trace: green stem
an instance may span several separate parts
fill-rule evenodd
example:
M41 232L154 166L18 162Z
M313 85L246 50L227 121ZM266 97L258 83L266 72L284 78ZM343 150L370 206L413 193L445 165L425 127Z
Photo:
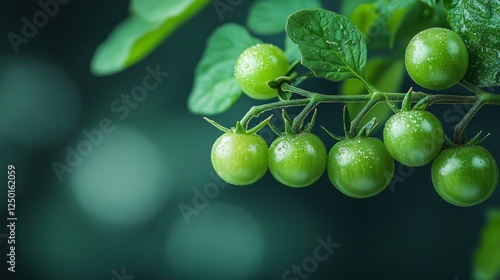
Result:
M485 104L494 105L500 105L500 94L494 94L486 93L482 95L483 101L484 99Z
M454 95L439 94L435 95L428 95L418 101L415 105L417 108L421 106L425 105L429 106L436 103L443 104L473 104L477 101L478 97L476 96L462 96Z
M298 88L287 83L283 83L280 88L284 91L289 92L302 96L304 98L285 101L281 101L255 106L252 107L243 117L240 122L243 127L247 128L252 118L260 116L264 112L282 108L306 106L299 116L298 121L294 122L296 128L304 117L320 103L358 103L369 102L359 115L353 121L351 128L354 131L370 109L378 103L385 101L385 96L392 102L402 102L406 93L391 93L375 92L374 94L356 95L330 95L317 93ZM478 100L482 100L479 105L489 104L492 105L500 105L500 95L487 93L483 92L479 94L471 96L451 95L442 94L432 95L420 92L416 92L412 94L412 103L418 103L415 105L450 104L477 104ZM465 119L456 127L457 135L462 135L466 125L470 120ZM467 118L472 118L475 113L473 110L468 117L466 114Z
M466 140L465 137L465 129L469 122L485 103L485 98L483 98L483 95L479 95L477 100L471 108L463 118L456 126L454 132L454 143L459 144L464 144Z
M480 95L488 93L486 92L472 84L465 80L463 80L459 83L468 90L474 93L479 96Z
M289 92L293 93L309 98L315 95L319 95L317 93L311 92L291 85L286 83L282 83L284 84L281 84L281 89L285 92Z
M310 101L299 114L299 115L294 118L292 126L292 130L296 133L299 132L300 128L303 126L304 120L311 111L320 103L318 99L315 97L313 95L310 99Z
M295 107L304 106L309 103L309 99L299 99L295 100L285 101L281 101L255 106L253 106L245 115L240 122L243 127L247 128L249 123L251 119L255 117L259 117L262 113L276 109L291 107Z
M359 126L362 121L372 108L380 102L386 99L383 93L379 92L375 92L371 95L370 99L363 108L353 120L352 120L349 133L352 135L356 135L358 131L359 127Z

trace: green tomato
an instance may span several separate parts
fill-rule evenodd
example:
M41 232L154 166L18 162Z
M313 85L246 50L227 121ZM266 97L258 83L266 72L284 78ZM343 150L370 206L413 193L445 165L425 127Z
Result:
M278 92L277 89L270 88L266 83L286 74L290 66L284 52L279 48L270 44L258 44L248 48L241 53L236 63L234 73L238 84L241 88L249 97L260 100L270 99L277 96Z
M394 174L394 161L381 140L370 137L363 137L365 138L347 139L343 140L335 144L330 151L328 156L327 171L330 180L337 189L346 195L355 198L365 198L373 196L379 193L386 188L392 179Z
M454 205L464 207L476 205L484 201L491 196L495 189L498 182L498 167L496 161L489 151L480 146L462 146L447 149L443 151L437 156L432 165L431 175L433 184L438 194L446 201Z
M392 157L399 162L405 165L415 167L424 165L432 161L438 155L442 148L444 141L444 135L443 128L440 121L433 115L430 112L418 110L402 112L393 115L386 123L383 132L384 143Z
M266 142L259 135L253 134L250 135L227 132L218 138L213 145L211 153L211 158L212 164L217 174L225 181L234 185L249 185L256 182L264 176L268 168L268 147Z
M456 84L463 78L467 71L468 67L468 52L465 44L459 35L448 29L440 28L430 28L419 33L412 38L407 47L405 55L405 63L407 71L410 76L416 83L425 88L433 90L440 90L448 88Z
M278 137L271 145L269 149L269 168L274 178L281 183L287 186L297 188L309 186L318 180L325 171L327 158L327 151L321 139L315 135L310 133L303 133L295 135L287 135Z

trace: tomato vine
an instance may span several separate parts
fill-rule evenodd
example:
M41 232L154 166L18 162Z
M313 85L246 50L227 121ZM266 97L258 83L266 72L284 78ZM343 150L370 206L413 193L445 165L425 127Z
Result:
M495 74L482 70L482 77L469 73L477 70L478 62L471 59L469 64L469 52L474 58L474 43L450 29L432 27L419 32L410 40L405 51L404 64L410 77L419 85L430 90L447 89L459 83L470 93L465 95L441 93L435 94L410 89L406 92L383 91L372 82L367 70L369 66L368 49L365 36L349 18L324 9L302 9L288 16L285 29L289 39L296 47L294 56L289 42L287 51L282 51L279 47L249 40L246 47L238 46L238 51L234 50L234 75L207 84L210 88L208 93L195 90L190 99L192 108L201 108L203 100L207 100L212 90L227 87L233 90L233 83L251 98L262 100L278 96L279 101L254 106L248 110L232 129L225 128L211 120L206 120L226 133L222 137L236 138L253 135L267 123L279 137L271 144L266 162L276 180L290 187L305 187L314 183L326 170L333 185L344 194L357 198L365 198L377 194L387 187L394 174L394 159L405 165L416 167L433 162L433 170L470 168L478 174L470 174L473 181L467 183L480 189L485 176L478 165L487 164L492 171L497 170L496 161L487 157L480 159L469 153L452 162L432 161L444 157L448 150L464 151L472 147L487 150L479 146L483 139L480 132L469 140L464 133L467 125L484 105L500 105L500 95L484 91L479 87L496 86L499 82L481 78ZM252 174L255 163L250 154L241 155L242 151L248 151L248 146L242 141L226 142L222 153L218 139L212 151L212 161L217 172L224 165L224 171L218 172L220 176L241 185L248 185L263 176L261 167L259 176L250 176L252 180L232 180L230 170L236 175ZM344 104L344 135L338 136L326 131L331 136L340 141L329 151L327 161L324 145L311 131L319 104L336 103ZM464 191L449 186L457 175L445 175L439 170L440 181L435 181L435 188L441 196L455 196L447 201L458 206L472 206L485 200L494 192L498 178L498 172L489 172L487 191L474 198L467 197L475 190ZM320 78L336 82L341 82L351 78L360 81L367 94L327 94L310 91L300 86L304 80ZM440 104L466 104L472 106L455 127L453 141L447 137L438 118L426 110L430 106ZM395 113L384 126L384 142L369 136L378 124L377 118L367 118L371 111L379 104L386 104ZM253 128L249 128L250 122L266 112L278 109L283 109L284 132L269 123L269 117ZM291 107L302 107L300 113L292 119L286 114L286 109ZM208 73L213 73L222 66L211 67L203 61L200 65L211 70L202 75L204 82ZM362 104L352 117L347 104ZM221 104L231 104L227 100L211 95ZM208 50L204 59L215 61ZM304 67L311 71L304 73L298 71L298 67ZM446 6L451 14L457 6ZM314 111L309 124L305 125L306 119ZM480 78L480 83L470 77Z

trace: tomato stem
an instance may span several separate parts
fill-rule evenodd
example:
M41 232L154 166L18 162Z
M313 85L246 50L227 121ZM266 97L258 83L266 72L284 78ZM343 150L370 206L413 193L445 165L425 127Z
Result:
M469 122L485 103L485 98L483 98L483 95L478 95L478 99L477 100L467 113L462 119L456 126L454 132L454 143L460 145L465 143L466 141L465 133L465 129Z
M299 114L299 115L294 118L292 126L292 130L296 133L300 132L300 129L303 125L304 120L312 110L314 110L316 107L320 102L315 96L311 96L313 97L310 97L310 101Z
M243 117L240 122L246 128L251 119L255 117L259 117L262 113L276 109L291 107L296 107L308 105L309 101L308 97L303 99L291 100L285 101L281 101L265 104L252 107Z
M359 128L359 126L362 121L373 107L383 100L385 100L385 96L383 93L379 92L373 92L373 94L370 94L370 99L363 108L358 114L352 121L350 127L350 132L349 130L350 135L357 135Z
M460 81L460 85L461 85L468 90L474 93L479 96L479 95L486 94L486 92L479 88L469 82L465 80L461 80L463 81Z
M263 113L271 110L303 106L305 107L302 111L295 119L292 126L294 131L303 124L303 121L311 111L315 109L321 103L367 103L360 113L355 117L351 123L350 131L355 135L361 122L368 112L377 104L381 102L394 102L399 103L403 101L407 93L387 93L374 90L372 94L356 95L322 94L305 90L285 82L281 84L281 90L304 97L300 99L284 100L252 107L243 117L240 122L243 127L247 127L252 118L258 117ZM466 126L470 120L481 107L486 104L495 105L500 105L500 95L487 93L463 80L462 84L476 94L467 96L459 95L439 94L433 95L421 92L412 92L411 97L411 102L416 103L414 107L419 108L436 104L474 104L472 108L455 128L455 140L461 141Z

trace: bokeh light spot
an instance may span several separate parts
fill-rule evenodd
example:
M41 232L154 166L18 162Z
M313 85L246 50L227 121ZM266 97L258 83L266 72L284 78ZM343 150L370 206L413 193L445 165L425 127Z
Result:
M132 129L123 127L116 127L115 131L105 135L103 140L88 156L84 157L80 165L76 167L70 178L72 189L76 198L86 212L98 219L113 224L135 224L149 219L154 215L165 200L169 188L170 178L170 172L166 163L160 156L158 150L146 137Z
M0 56L0 73L0 135L8 137L23 145L30 147L39 147L53 143L59 140L67 134L76 122L80 112L80 98L75 85L70 77L53 61L35 56L19 57Z
M209 204L187 225L183 218L175 225L168 238L167 245L167 253L169 268L179 280L209 279L226 280L235 280L254 279L255 273L259 271L264 255L263 236L258 222L249 213L238 207L225 204Z

